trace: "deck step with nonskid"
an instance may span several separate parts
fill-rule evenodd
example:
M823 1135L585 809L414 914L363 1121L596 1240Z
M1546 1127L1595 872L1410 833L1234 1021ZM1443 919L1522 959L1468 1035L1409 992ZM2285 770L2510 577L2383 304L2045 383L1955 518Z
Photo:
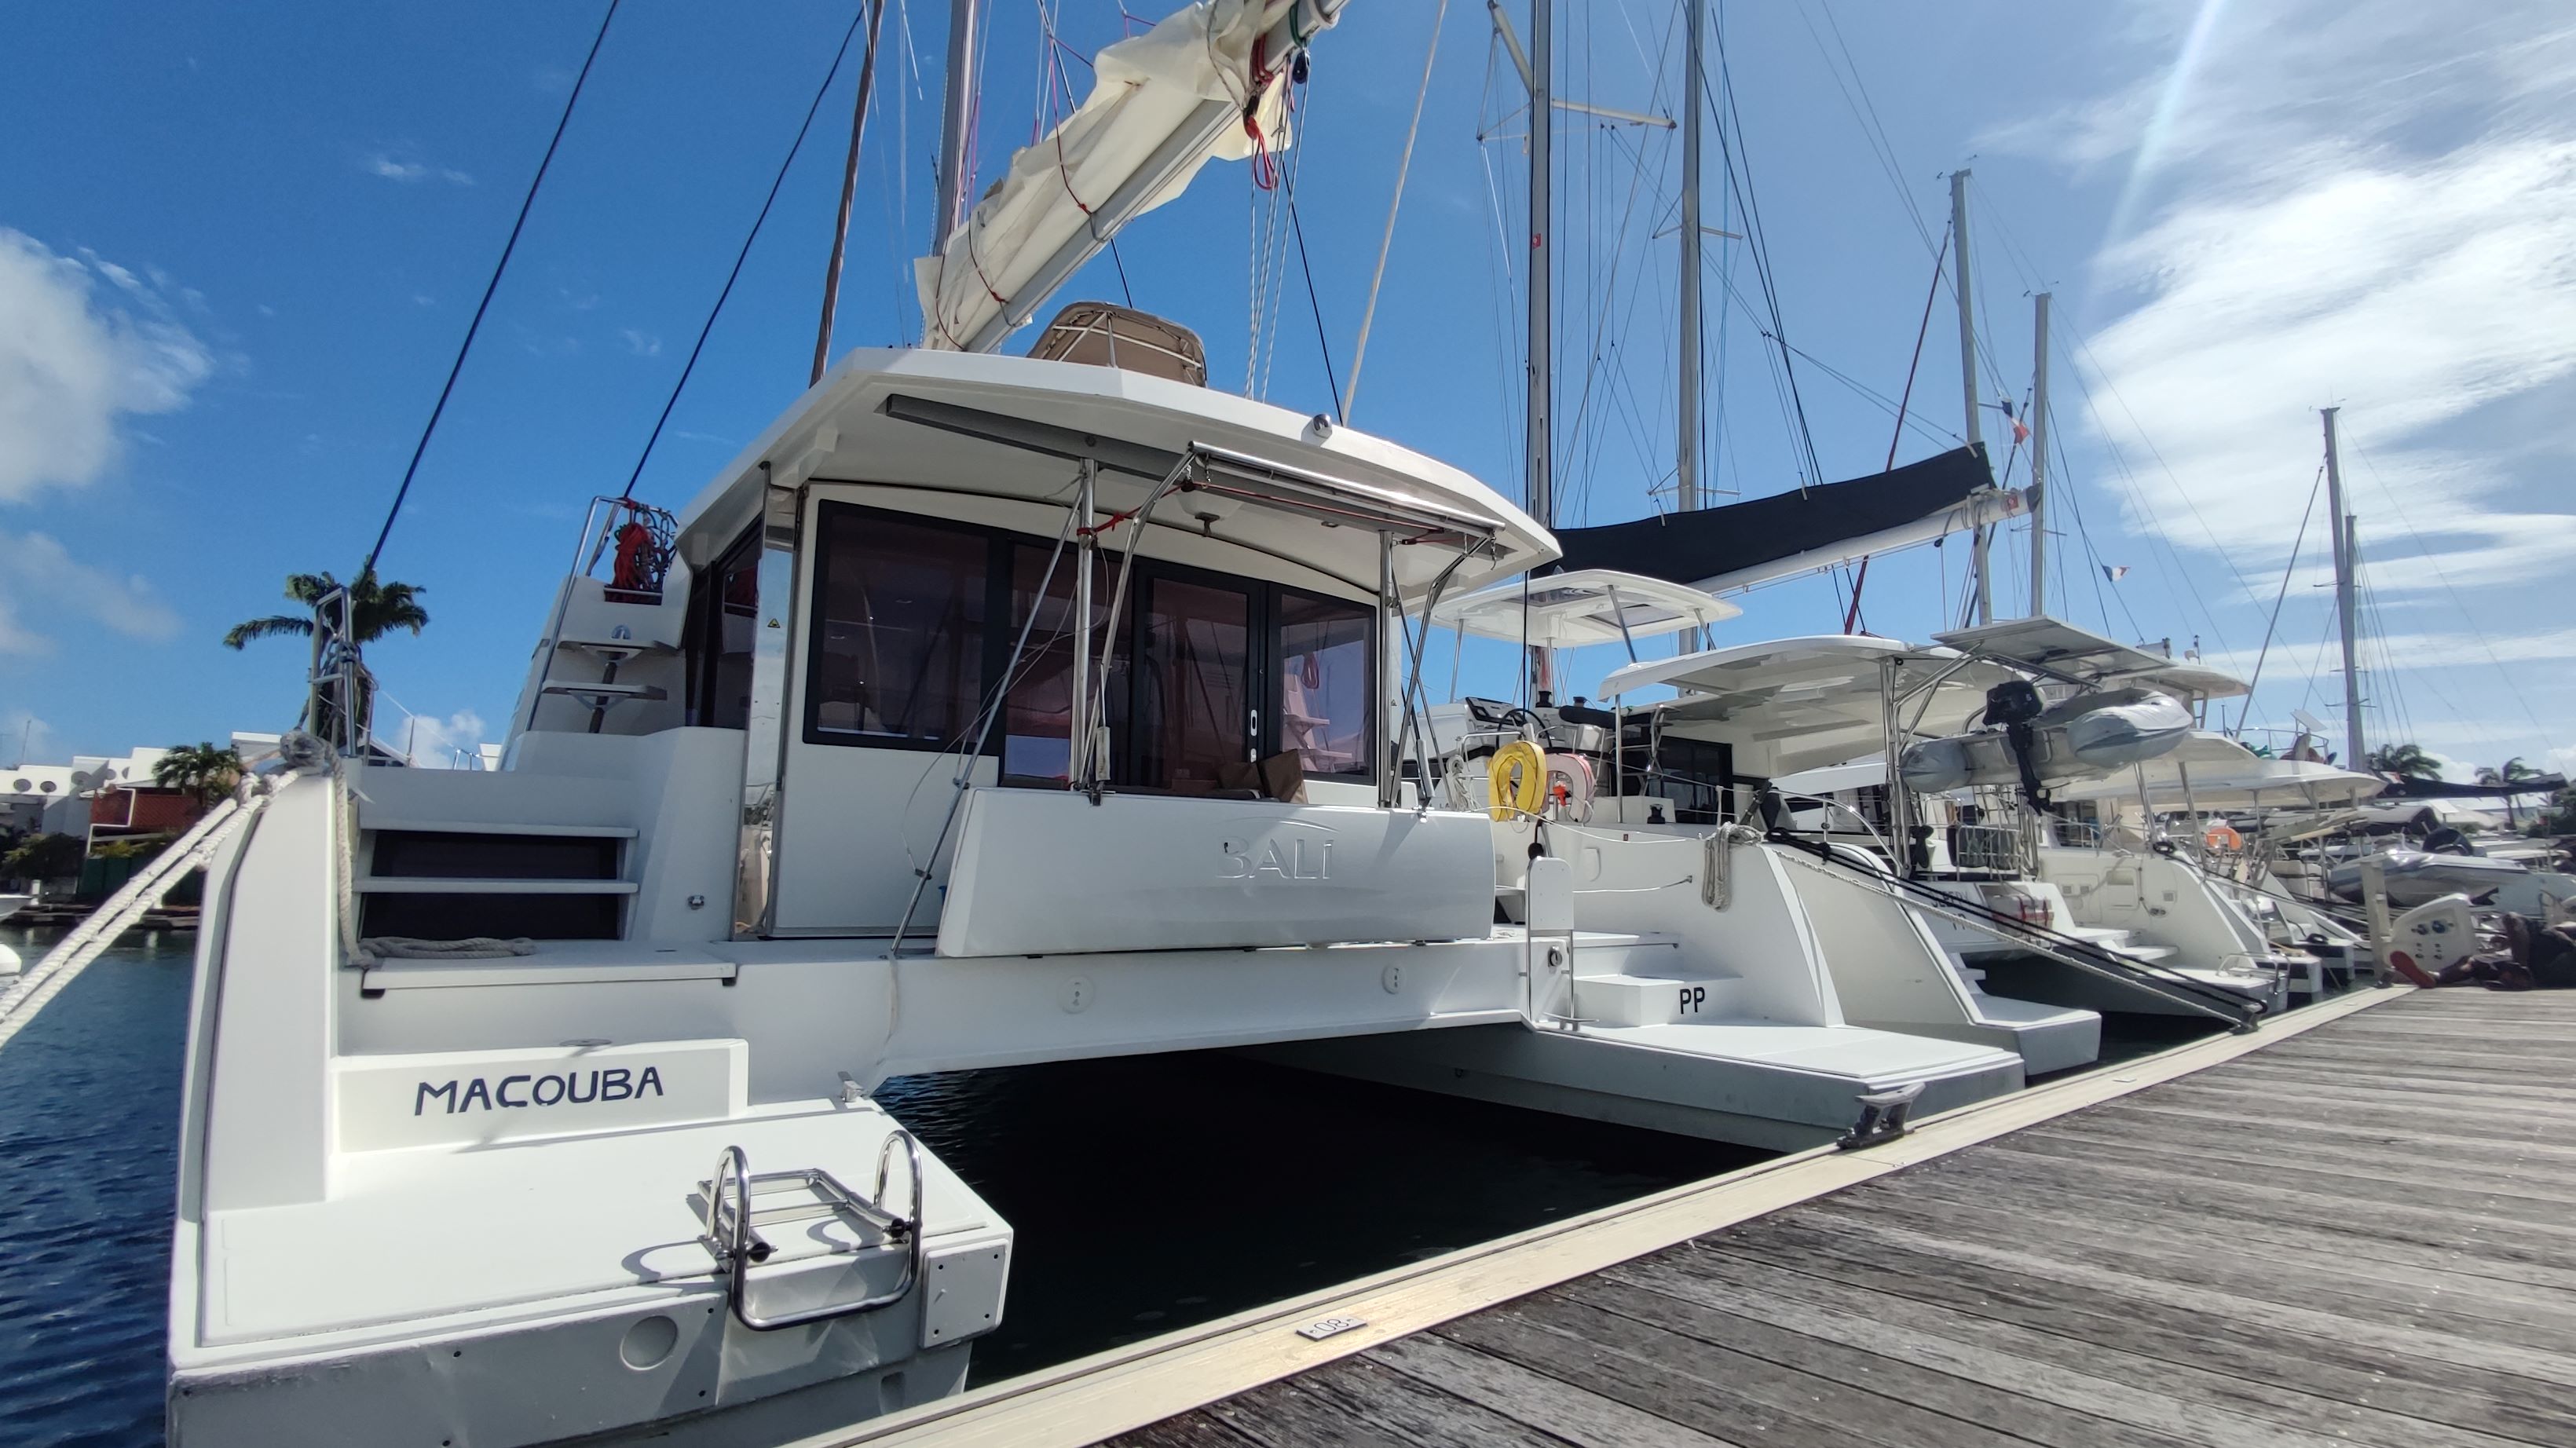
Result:
M1575 981L1575 1014L1584 1021L1617 1026L1644 1026L1713 1019L1734 1009L1733 996L1743 983L1733 978L1660 976L1622 973L1578 976Z

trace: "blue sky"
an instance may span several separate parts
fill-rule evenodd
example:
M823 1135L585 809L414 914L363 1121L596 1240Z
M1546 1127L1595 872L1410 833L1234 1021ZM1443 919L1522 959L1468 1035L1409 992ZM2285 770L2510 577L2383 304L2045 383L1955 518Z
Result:
M1880 466L1904 382L1954 166L1972 165L1985 390L2028 388L2031 290L2056 292L2055 417L2066 448L2056 612L2125 638L2175 638L2250 673L2276 593L2288 596L2252 714L2276 726L2300 705L2330 717L2320 519L2288 568L2320 457L2315 407L2340 402L2371 590L2373 738L2414 738L2459 762L2576 762L2565 564L2576 544L2568 469L2576 347L2576 36L2550 4L2493 4L2468 21L2400 3L1881 4L1788 0L1722 11L1742 184L1750 180L1817 464L1832 479ZM299 649L219 647L227 623L275 609L288 571L355 568L378 524L601 12L594 4L10 6L0 18L0 434L0 762L109 750L286 724L297 704ZM434 626L371 655L392 699L423 717L424 755L498 727L589 495L619 489L851 14L850 2L721 7L632 0L619 16L384 561L388 574L424 585ZM1517 200L1520 129L1480 4L1450 3L1354 421L1518 490ZM1614 522L1669 504L1675 186L1679 150L1667 134L1569 121L1560 131L1560 488L1564 522ZM1345 377L1435 10L1430 0L1357 0L1318 46L1294 164L1324 337ZM804 385L854 66L844 73L643 480L643 495L676 505ZM850 248L840 346L910 339L909 258L925 249L945 5L895 4ZM1200 329L1216 386L1244 386L1256 217L1246 167L1224 167L1132 228L1120 248L1135 302ZM1795 485L1806 454L1789 423L1748 243L1728 243L1710 263L1711 474L1747 496ZM1680 51L1668 0L1599 0L1561 7L1559 93L1636 111L1674 107ZM1042 6L994 0L979 155L989 178L1034 120ZM1921 638L1956 599L1964 546L1874 565L1867 626ZM1330 401L1295 252L1267 328L1266 395L1304 412ZM1957 339L1945 294L1925 346L1903 458L1931 452L1960 431ZM1758 592L1722 642L1839 628L1838 585L1822 578ZM1120 33L1112 0L1059 0L1058 35L1084 54ZM1710 222L1748 231L1710 145ZM2024 538L2006 538L1998 608L2020 610ZM1065 294L1119 297L1119 276L1097 264ZM1617 661L1585 654L1567 668L1578 687ZM1503 666L1471 652L1468 683Z

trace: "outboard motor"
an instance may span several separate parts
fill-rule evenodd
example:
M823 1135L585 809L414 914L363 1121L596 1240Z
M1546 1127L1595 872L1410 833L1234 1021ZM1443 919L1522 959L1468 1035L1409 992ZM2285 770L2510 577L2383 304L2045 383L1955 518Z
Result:
M2047 708L2033 682L2017 677L1991 687L1985 697L1984 719L1990 725L2004 725L2006 737L2017 762L2025 795L2032 808L2044 812L2048 806L2047 792L2040 781L2034 757L2035 735L2032 723Z

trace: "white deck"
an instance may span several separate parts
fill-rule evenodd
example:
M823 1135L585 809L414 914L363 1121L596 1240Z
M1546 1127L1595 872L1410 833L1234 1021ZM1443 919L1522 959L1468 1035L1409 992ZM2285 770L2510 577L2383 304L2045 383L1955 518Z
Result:
M415 1337L428 1319L471 1313L486 1321L516 1306L559 1311L565 1299L713 1277L710 1254L698 1242L703 1187L724 1145L741 1145L755 1172L819 1166L863 1194L872 1187L877 1151L894 1122L872 1106L844 1111L813 1103L745 1119L576 1139L555 1138L461 1149L428 1148L350 1153L327 1201L214 1213L205 1230L205 1332L209 1346L327 1333L365 1338L370 1327ZM998 1227L998 1218L946 1168L925 1157L933 1240ZM778 1263L830 1251L819 1239L777 1234ZM837 1225L828 1230L846 1248L859 1244ZM891 1194L903 1205L902 1167ZM637 1182L662 1183L660 1190L638 1191Z

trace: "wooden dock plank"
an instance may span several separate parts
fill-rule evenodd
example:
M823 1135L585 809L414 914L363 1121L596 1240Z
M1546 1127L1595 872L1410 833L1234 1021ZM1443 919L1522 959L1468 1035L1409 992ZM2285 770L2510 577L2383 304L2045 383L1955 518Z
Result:
M1718 1438L1554 1377L1546 1377L1430 1332L1385 1343L1364 1355L1367 1359L1539 1430L1577 1448L1748 1448L1730 1440Z
M2257 1169L2272 1164L2337 1177L2364 1184L2351 1190L2414 1198L2417 1186L2507 1196L2529 1201L2576 1205L2576 1185L2531 1168L2528 1159L2473 1165L2433 1148L2402 1141L2354 1142L2219 1139L2140 1112L2115 1117L2075 1116L2029 1130L2027 1136L2122 1145L2150 1155L2177 1151Z
M2057 1284L1883 1241L1860 1242L1792 1215L1742 1227L1702 1246L1778 1265L1803 1265L1811 1272L1920 1301L1960 1304L1972 1311L2078 1340L2225 1373L2256 1375L2319 1395L2513 1440L2560 1443L2576 1419L2556 1413L2552 1397L2525 1378L2358 1351L2335 1339L2293 1338L2231 1319L2166 1307L2136 1296L2106 1291L2068 1292ZM2554 1422L2560 1437L2531 1437L2530 1431Z
M1656 1290L1700 1300L1795 1331L1896 1356L2048 1402L2121 1419L2190 1442L2261 1448L2323 1448L2327 1445L2418 1445L2422 1439L2413 1420L2393 1420L2400 1428L2373 1433L2370 1425L2387 1417L2287 1388L2093 1346L1943 1305L1916 1302L1790 1270L1715 1254L1677 1253L1676 1270L1653 1278ZM1608 1276L1627 1276L1634 1266L1612 1269Z
M2325 1256L2480 1279L2500 1290L2540 1289L2560 1293L2576 1293L2576 1273L2496 1262L2462 1252L2376 1238L2367 1243L2367 1251L2331 1216L2285 1225L2182 1204L2156 1203L2132 1196L2102 1194L2081 1203L2084 1215L2107 1230L2142 1223L2222 1242L2239 1250L2274 1255L2293 1262ZM1991 1199L1997 1190L2017 1190L2014 1182L1926 1180L1908 1181L1890 1192L1891 1199L1939 1201L1972 1206Z
M1864 1443L1886 1448L2006 1448L2009 1435L1693 1339L1550 1293L1541 1293L1436 1329L1440 1335L1482 1348L1541 1373L1565 1378L1712 1434L1755 1426L1763 1443L1798 1448Z
M2417 993L2201 1072L2034 1125L1452 1320L1121 1437L1135 1448L1220 1448L1299 1443L1651 1445L1655 1448L2097 1448L2329 1448L2503 1448L2576 1444L2576 1091L2576 994Z
M2098 1219L2072 1212L2016 1208L2016 1244L2033 1250L2079 1244L2083 1259L2232 1293L2410 1327L2425 1326L2481 1338L2501 1337L2576 1355L2576 1322L2569 1322L2563 1295L2539 1288L2515 1290L2508 1284L2436 1270L2400 1269L2341 1250L2209 1252L2206 1232L2130 1221L2107 1233ZM1917 1198L1899 1204L1862 1200L1834 1201L1829 1220L1845 1213L1959 1233L1991 1231L1991 1215Z
M1661 1281L1602 1275L1557 1290L1566 1298L1645 1323L1660 1323L1672 1332L1724 1351L1740 1353L1830 1381L1844 1383L1913 1406L2053 1448L2172 1448L2181 1440L2087 1411L2039 1401L1927 1365L1775 1326L1702 1300L1665 1293Z
M1362 1356L1351 1358L1290 1381L1329 1408L1421 1448L1471 1448L1491 1444L1498 1448L1560 1448L1561 1439Z
M2005 1242L1913 1223L1823 1211L1816 1216L1837 1231L2066 1286L2087 1297L2138 1299L2191 1314L2205 1314L2292 1339L2311 1336L2361 1347L2362 1364L2396 1355L2533 1378L2556 1389L2547 1394L2554 1407L2576 1411L2576 1359L2521 1343L2492 1341L2492 1324L2476 1334L2447 1332L2424 1323L2405 1304L2379 1299L2370 1313L2331 1312L2274 1297L2307 1295L2301 1288L2269 1285L2288 1275L2257 1259L2232 1274L2225 1288L2187 1281L2207 1254L2186 1249L2162 1254L2120 1253L2079 1240L2014 1237ZM2377 1311L2390 1311L2419 1319L2395 1324L2379 1319ZM2368 1307L2375 1299L2352 1293L2344 1300Z

